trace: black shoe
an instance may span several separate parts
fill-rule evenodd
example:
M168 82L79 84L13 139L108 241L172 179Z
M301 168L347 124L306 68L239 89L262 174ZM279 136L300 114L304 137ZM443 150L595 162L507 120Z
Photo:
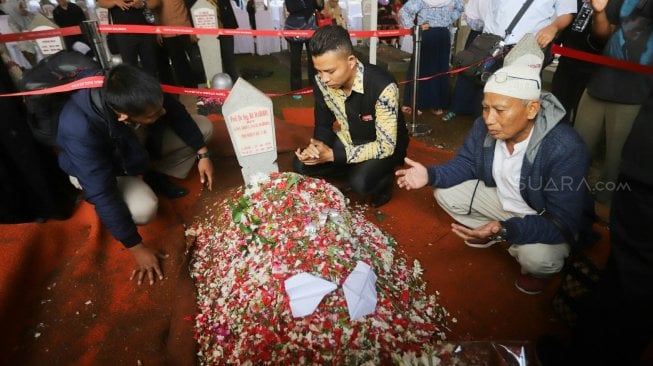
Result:
M372 195L371 199L371 203L374 208L377 208L382 206L390 201L392 197L392 191L393 185L391 181L391 184L390 184L383 189L380 193Z
M348 184L339 188L342 194L348 194L352 192L353 192L353 188L349 185Z
M155 193L161 194L168 198L173 199L179 198L185 196L190 192L186 188L176 185L170 181L168 177L162 173L154 172L148 172L144 177L144 181L150 186Z

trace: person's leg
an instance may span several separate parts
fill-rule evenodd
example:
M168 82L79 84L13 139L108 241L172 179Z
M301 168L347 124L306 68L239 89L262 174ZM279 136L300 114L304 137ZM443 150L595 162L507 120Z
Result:
M402 107L412 107L413 83L417 81L413 81L414 75L414 58L415 60L414 53L412 53L408 69L406 73L406 80L411 81L405 84L404 91ZM416 108L420 108L416 104Z
M564 261L571 251L568 243L552 244L531 243L533 244L524 244L518 245L514 244L509 247L508 251L520 264L522 274L529 274L541 278L547 278L561 271L564 265Z
M175 133L170 129L166 129L163 134L161 159L153 163L153 169L158 172L177 178L182 179L186 178L190 170L196 161L196 156L197 152L190 147ZM209 119L204 116L198 115L191 115L204 137L205 142L209 141L213 131L213 127Z
M235 83L238 78L238 72L236 66L234 51L234 40L233 36L219 36L220 46L220 50L223 68L224 71L232 78L232 82Z
M603 189L597 189L596 200L601 203L609 207L613 192L612 187L616 185L619 172L619 165L621 162L621 153L625 142L631 130L635 118L639 112L641 105L632 105L612 103L608 103L605 116L606 142L605 160L601 175L601 180L603 184Z
M615 314L625 314L624 318L616 322L618 334L624 335L619 348L614 350L615 355L614 360L623 360L623 365L650 364L651 358L650 353L645 363L639 360L648 348L653 344L653 269L653 244L650 238L650 230L647 224L653 221L653 186L640 183L623 176L618 181L627 184L627 188L616 191L613 199L610 224L611 253L622 297L622 308Z
M582 96L578 106L578 111L575 120L574 127L586 144L587 145L590 157L594 157L602 136L605 130L604 125L604 121L606 110L606 103L592 97L585 91Z
M297 90L301 88L302 84L301 59L303 44L302 42L289 42L290 52L290 90Z
M156 38L151 35L142 35L138 37L140 40L138 43L138 55L140 59L140 62L144 71L153 76L159 78L158 72L157 49Z
M439 28L441 27L435 29L436 31L435 35L436 51L427 55L433 59L434 67L433 72L427 76L433 75L446 72L449 70L449 63L451 47L451 34L448 28ZM429 97L434 101L431 102L434 108L440 113L449 105L449 75L442 75L433 79L434 89L434 94Z
M383 159L373 159L351 165L348 174L348 181L353 191L363 196L378 194L387 188L388 184L392 184L393 180L395 163L394 159L392 157Z
M620 176L620 182L629 184L629 189L616 191L612 201L610 227L611 255L601 277L598 288L578 311L578 321L574 329L570 365L588 364L597 365L642 365L640 358L646 347L652 340L653 330L653 252L648 225L653 219L653 187L640 185Z
M144 225L153 220L156 216L158 205L158 199L151 187L138 177L130 176L121 176L116 177L117 183L117 187L132 216L133 221L137 225ZM79 190L84 190L75 176L69 176L69 180L74 187Z
M347 166L338 165L333 163L327 163L315 165L307 165L303 163L295 156L293 160L293 171L299 174L317 178L323 178L342 177L346 175L347 171Z
M134 223L138 225L144 225L153 220L156 216L158 205L158 199L152 190L143 180L138 177L128 176L121 176L117 178L117 185L128 208L132 216Z
M132 35L131 35L115 34L115 41L117 46L123 63L125 63L139 68L138 55L138 41L134 41L138 38Z
M306 48L307 56L307 67L308 83L309 87L314 85L315 77L316 72L315 71L312 59L312 53L311 53L308 41L304 43Z
M481 180L469 180L458 185L448 188L439 188L434 190L434 195L437 202L454 220L470 228L476 228L492 221L504 221L516 215L503 210L495 188L486 186Z
M423 32L419 64L419 78L433 75L437 73L439 64L438 58L440 58L438 54L442 45L442 39L441 28L432 28ZM438 108L439 89L438 86L439 82L438 78L431 79L418 82L417 99L417 108L421 110L425 109ZM414 78L411 73L410 79Z
M187 87L196 87L197 85L193 80L190 63L188 57L185 46L188 40L188 36L175 36L173 37L164 37L163 40L164 46L171 60L174 71L177 81L177 83Z

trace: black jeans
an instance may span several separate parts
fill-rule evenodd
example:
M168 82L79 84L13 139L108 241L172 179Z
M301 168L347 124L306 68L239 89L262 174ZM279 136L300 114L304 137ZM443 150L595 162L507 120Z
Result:
M305 44L307 52L307 62L309 85L313 85L315 75L315 71L313 65L312 58L308 44L308 40L304 42L289 42L291 56L290 75L290 86L291 90L301 89L302 85L301 59L302 55L302 51Z
M182 36L166 37L163 38L163 45L172 63L173 71L177 84L187 87L196 88L198 83L196 77L197 72L191 64L190 59L193 46L189 35L180 35Z
M140 65L144 71L153 76L158 78L156 52L157 45L155 36L145 34L141 35L133 34L115 34L115 39L123 62L138 67L140 58Z
M219 36L220 49L222 64L223 72L227 73L231 78L234 84L238 78L238 72L236 66L234 51L234 40L233 36Z
M373 159L353 164L345 164L327 163L315 165L305 165L295 156L293 163L294 171L300 174L320 178L346 178L349 185L354 192L363 196L379 194L394 181L394 168L398 165L396 157L392 157L381 159Z

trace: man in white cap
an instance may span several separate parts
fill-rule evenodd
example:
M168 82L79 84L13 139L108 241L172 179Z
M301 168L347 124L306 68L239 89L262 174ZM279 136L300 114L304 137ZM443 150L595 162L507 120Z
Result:
M589 232L592 223L583 213L591 202L585 181L587 166L587 155L584 143L570 125L561 121L566 111L551 93L542 93L540 75L543 55L533 35L527 34L507 56L503 67L490 77L484 88L483 115L476 120L468 136L455 157L447 163L428 167L406 158L406 162L410 167L396 172L399 186L408 190L420 188L428 184L435 188L434 195L438 203L458 223L451 223L452 231L473 248L487 248L496 243L505 241L510 244L508 251L521 264L521 274L515 282L517 288L528 295L542 292L547 283L546 279L561 270L573 244L579 243L579 233Z

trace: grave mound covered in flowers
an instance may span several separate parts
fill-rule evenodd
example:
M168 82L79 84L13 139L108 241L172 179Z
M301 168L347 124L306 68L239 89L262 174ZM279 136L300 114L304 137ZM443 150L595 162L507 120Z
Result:
M198 219L185 233L196 239L191 260L191 274L197 285L199 311L194 320L201 364L207 364L327 364L349 364L376 363L393 359L398 360L406 354L430 355L428 344L444 339L446 311L437 303L436 296L427 294L421 277L422 269L417 261L410 265L395 253L397 243L364 217L362 209L352 209L340 191L324 181L290 173L254 177L252 183L237 190L232 197L210 208L205 217ZM316 276L338 285L336 290L326 295L312 314L299 318L293 317L284 284L287 279L302 272ZM351 321L342 286L359 261L369 264L376 275L376 306L373 314Z

